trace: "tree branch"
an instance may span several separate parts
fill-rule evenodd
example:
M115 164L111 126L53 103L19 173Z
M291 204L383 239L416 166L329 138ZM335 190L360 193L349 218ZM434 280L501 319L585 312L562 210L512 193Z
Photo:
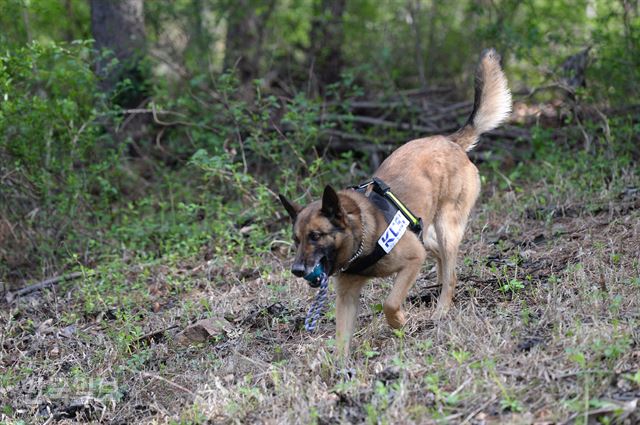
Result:
M67 275L57 276L25 287L18 290L14 292L8 292L6 296L7 302L11 303L11 302L17 298L31 293L36 291L41 290L59 283L64 281L68 281L77 279L84 276L86 274L82 272L75 272Z

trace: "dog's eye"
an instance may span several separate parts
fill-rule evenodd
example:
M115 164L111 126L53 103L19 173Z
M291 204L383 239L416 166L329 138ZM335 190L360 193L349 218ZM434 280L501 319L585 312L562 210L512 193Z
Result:
M320 239L321 235L319 232L311 232L309 235L309 239L312 241L318 241Z

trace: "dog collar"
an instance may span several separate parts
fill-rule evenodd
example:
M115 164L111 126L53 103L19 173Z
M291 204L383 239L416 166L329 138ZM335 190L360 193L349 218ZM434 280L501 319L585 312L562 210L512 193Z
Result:
M364 194L369 186L373 185L372 189L367 198L383 213L388 224L388 226L379 238L372 252L363 257L359 257L358 251L341 271L348 273L359 273L372 266L378 261L392 250L408 228L420 237L422 233L422 220L414 215L410 211L391 191L389 186L385 184L382 180L374 177L371 181L365 183L359 186L353 187L354 190ZM361 242L361 248L364 240L364 236Z
M366 228L364 215L362 213L361 218L362 232L361 236L361 240L358 248L354 254L347 262L345 266L340 269L341 272L345 272L357 258L359 258L364 250L364 245L366 237Z

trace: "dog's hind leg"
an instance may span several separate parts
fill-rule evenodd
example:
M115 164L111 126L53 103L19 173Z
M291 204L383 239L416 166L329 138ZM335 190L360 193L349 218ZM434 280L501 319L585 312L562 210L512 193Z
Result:
M442 319L449 311L455 292L457 278L455 269L459 247L464 233L469 214L479 194L479 180L476 173L469 176L467 187L461 192L457 202L448 202L442 206L435 220L435 228L437 236L441 260L438 264L438 282L442 284L441 292L432 319L437 320Z
M392 328L397 329L401 328L406 323L405 315L402 309L402 304L406 297L408 292L415 282L417 276L426 258L426 253L419 244L417 248L414 252L416 256L409 261L403 269L398 272L395 278L394 285L390 293L384 303L383 308L387 322Z
M361 291L368 278L359 276L339 274L335 280L337 297L336 298L336 343L338 352L345 360L349 355L351 339L354 332L359 306L359 300Z
M455 291L457 280L455 269L459 245L463 236L466 219L460 217L459 211L443 209L442 213L436 219L436 230L440 247L440 260L437 265L438 283L442 285L441 291L435 311L431 317L435 320L440 320L447 314L450 308Z
M433 225L429 225L423 236L423 243L427 251L430 255L436 262L437 278L437 284L442 287L443 266L440 251L440 247L438 243L438 239Z

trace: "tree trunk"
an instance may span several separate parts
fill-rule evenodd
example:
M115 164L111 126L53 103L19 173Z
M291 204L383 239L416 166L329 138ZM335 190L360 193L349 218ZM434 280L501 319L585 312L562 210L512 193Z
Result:
M209 52L212 41L210 36L205 27L203 20L203 16L206 11L204 7L203 0L193 0L191 6L191 16L193 28L193 35L189 41L196 53L197 54L196 59L200 70L204 71L209 69Z
M65 0L64 5L66 13L66 18L68 23L66 28L65 35L65 40L68 42L72 42L74 39L73 25L74 21L74 11L73 6L71 0Z
M310 32L310 50L309 54L312 82L315 89L322 92L328 85L339 81L343 64L342 47L344 40L343 16L346 6L346 0L316 0L314 4L314 15Z
M416 65L418 70L420 84L422 89L426 91L427 83L425 69L425 65L424 52L422 44L422 7L420 0L409 0L407 4L408 9L411 19L410 23L414 34L414 49Z
M93 37L95 41L95 47L98 51L109 50L111 55L102 53L96 65L96 72L101 80L101 89L108 93L113 93L118 83L128 79L132 84L124 90L119 90L114 101L124 107L134 107L140 104L146 96L147 92L146 74L143 63L146 41L144 25L143 0L90 0L91 12L91 28ZM118 60L116 64L112 63L114 59Z
M227 30L225 44L224 70L236 69L241 84L245 85L260 75L260 61L266 25L275 6L276 0L268 0L265 7L257 8L256 4L263 3L250 0L236 0L229 11L227 22ZM256 9L262 10L261 14L256 14Z

